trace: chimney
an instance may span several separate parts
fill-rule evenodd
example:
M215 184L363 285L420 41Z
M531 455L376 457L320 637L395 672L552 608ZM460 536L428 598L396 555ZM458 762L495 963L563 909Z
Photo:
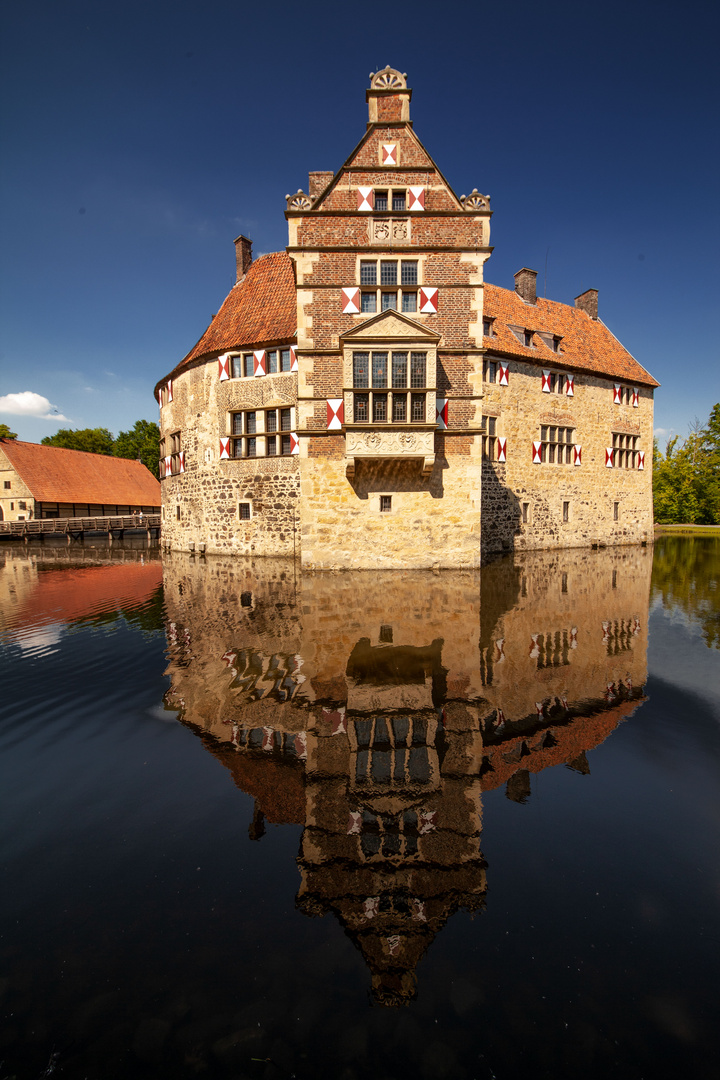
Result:
M585 312L588 316L594 320L598 320L598 290L594 289L590 289L576 297L574 303L576 308Z
M246 274L252 262L252 241L242 234L234 241L236 250L236 280L240 281L242 277Z
M410 117L409 106L412 92L407 86L405 74L388 67L370 75L371 85L366 94L369 110L369 124L391 122L409 122Z
M317 198L327 186L334 176L334 172L320 171L309 172L309 185L308 194L313 199Z
M523 268L514 275L516 293L527 303L536 305L536 284L537 272L527 268Z

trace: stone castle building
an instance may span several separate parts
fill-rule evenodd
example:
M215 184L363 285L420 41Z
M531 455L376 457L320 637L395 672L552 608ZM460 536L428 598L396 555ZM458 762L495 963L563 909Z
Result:
M410 119L410 93L403 73L387 68L371 76L368 129L338 172L311 172L308 189L287 197L288 249L252 260L252 245L243 235L236 240L237 281L199 342L155 389L161 412L161 461L164 541L170 548L218 553L296 556L309 568L473 567L489 554L503 550L639 543L652 539L652 448L654 380L599 320L597 291L587 290L571 306L537 297L535 272L525 268L516 273L514 292L484 282L484 265L490 254L490 199L476 191L458 198L417 137Z

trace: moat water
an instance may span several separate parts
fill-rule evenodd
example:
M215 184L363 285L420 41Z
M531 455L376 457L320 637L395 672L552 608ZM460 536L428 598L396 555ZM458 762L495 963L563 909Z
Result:
M720 949L720 539L665 537L653 547L511 556L476 572L307 574L291 562L204 560L137 547L0 547L1 793L0 1078L224 1078L355 1080L569 1078L636 1080L717 1077L720 1064L717 1003Z

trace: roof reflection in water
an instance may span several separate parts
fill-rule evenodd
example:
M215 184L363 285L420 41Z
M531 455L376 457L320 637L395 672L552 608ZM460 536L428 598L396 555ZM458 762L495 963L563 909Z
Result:
M237 785L256 799L250 836L260 839L267 823L303 824L297 904L308 916L333 912L365 957L377 1003L398 1005L415 995L415 968L440 928L457 909L481 909L487 889L486 865L481 852L482 792L505 784L507 797L522 802L531 795L531 774L561 763L589 774L587 753L636 709L646 677L646 635L652 553L640 547L606 551L537 553L509 558L475 572L355 572L303 574L293 562L201 560L174 554L164 562L170 685L166 701L230 770Z

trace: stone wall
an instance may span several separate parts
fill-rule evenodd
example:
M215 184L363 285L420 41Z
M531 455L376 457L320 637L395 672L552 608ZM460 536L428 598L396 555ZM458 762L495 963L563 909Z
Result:
M497 417L497 436L507 439L506 463L485 463L483 475L483 557L505 550L625 544L653 542L652 470L653 428L653 390L639 387L639 407L613 404L613 380L582 373L574 375L574 397L541 392L542 369L521 361L510 360L507 386L483 383L482 413ZM540 440L541 425L571 427L582 450L581 464L533 464L533 441ZM612 445L613 431L639 435L639 449L645 452L644 470L605 467L605 450ZM563 521L563 505L568 502L568 521ZM527 504L527 523L522 522L523 503ZM614 520L614 504L618 502L618 518Z
M188 551L204 545L207 552L260 556L298 556L300 549L298 507L300 486L297 456L220 459L220 439L231 435L231 412L288 407L295 409L297 376L282 374L255 379L245 378L219 382L216 358L179 374L173 382L173 401L161 408L162 435L167 436L180 430L186 471L160 480L163 504L162 541L169 548ZM251 503L250 520L240 519L239 503Z
M2 519L6 521L17 521L23 519L27 520L34 517L35 503L32 493L25 483L15 470L0 444L0 507L2 511ZM19 505L20 500L26 503L26 509L21 509ZM10 488L5 487L6 482L10 484Z

